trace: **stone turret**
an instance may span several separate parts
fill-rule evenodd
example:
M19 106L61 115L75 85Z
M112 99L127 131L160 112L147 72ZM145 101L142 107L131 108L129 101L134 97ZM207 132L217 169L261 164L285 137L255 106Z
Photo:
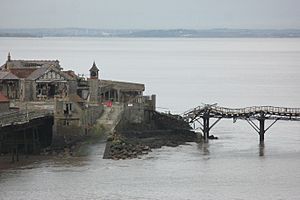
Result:
M2 66L5 66L1 68L3 69L6 70L9 70L13 64L11 58L11 56L10 51L8 54L6 63Z
M11 61L11 57L10 52L8 53L7 62L10 62Z
M90 78L93 79L98 79L99 77L99 70L94 61L93 64L90 70L89 69L90 73Z
M99 101L98 97L99 87L99 70L96 65L94 61L93 64L90 70L90 78L88 80L90 96L89 101L92 102L97 102Z

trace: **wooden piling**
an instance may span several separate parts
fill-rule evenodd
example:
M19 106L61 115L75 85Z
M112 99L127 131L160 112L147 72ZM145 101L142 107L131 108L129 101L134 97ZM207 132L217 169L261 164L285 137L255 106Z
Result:
M15 149L13 148L11 148L12 157L12 161L10 162L14 163L15 161Z
M18 162L19 161L19 157L18 144L17 144L15 149L16 153L16 161Z
M36 154L36 148L35 135L35 131L33 127L32 130L32 146L33 150L32 148L34 154L35 152Z
M26 135L26 131L24 128L23 132L24 146L24 153L26 158L27 158L29 153L28 150L28 143Z

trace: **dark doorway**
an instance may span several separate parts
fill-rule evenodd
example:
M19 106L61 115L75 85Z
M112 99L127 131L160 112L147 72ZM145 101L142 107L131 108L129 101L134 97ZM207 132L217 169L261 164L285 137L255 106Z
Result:
M50 97L54 97L55 93L56 95L56 90L54 89L56 89L55 85L51 84L49 84L49 88L50 86L48 96Z

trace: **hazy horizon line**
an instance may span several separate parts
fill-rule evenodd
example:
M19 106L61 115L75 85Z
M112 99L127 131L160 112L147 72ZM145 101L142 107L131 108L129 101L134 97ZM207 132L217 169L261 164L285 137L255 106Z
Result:
M36 28L32 27L20 28L10 28L4 27L6 28L0 28L0 30L7 29L13 30L24 29L32 30L33 29L85 29L104 30L276 30L280 31L281 30L300 30L300 28L228 28L224 27L208 28L99 28L81 27L44 27Z

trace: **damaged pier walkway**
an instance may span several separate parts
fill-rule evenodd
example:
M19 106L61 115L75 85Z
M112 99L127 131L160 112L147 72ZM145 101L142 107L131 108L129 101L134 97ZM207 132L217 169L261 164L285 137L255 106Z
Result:
M37 152L41 148L47 147L51 144L52 140L52 128L54 121L53 112L45 110L39 110L34 111L18 111L3 113L0 114L0 153L6 153L11 152L18 155L18 152L21 151L27 154Z
M287 108L283 107L263 106L257 106L242 108L237 108L239 109L221 107L216 104L205 104L205 105L197 107L187 111L182 114L183 119L191 124L199 123L201 129L203 133L205 141L207 142L209 138L209 132L220 120L224 118L229 119L233 119L234 123L238 119L246 120L251 126L259 135L260 142L264 142L264 135L278 120L295 121L300 121L300 108ZM267 127L265 127L265 120L272 120L273 122ZM210 118L214 118L217 120L210 125ZM254 122L258 120L258 125Z

